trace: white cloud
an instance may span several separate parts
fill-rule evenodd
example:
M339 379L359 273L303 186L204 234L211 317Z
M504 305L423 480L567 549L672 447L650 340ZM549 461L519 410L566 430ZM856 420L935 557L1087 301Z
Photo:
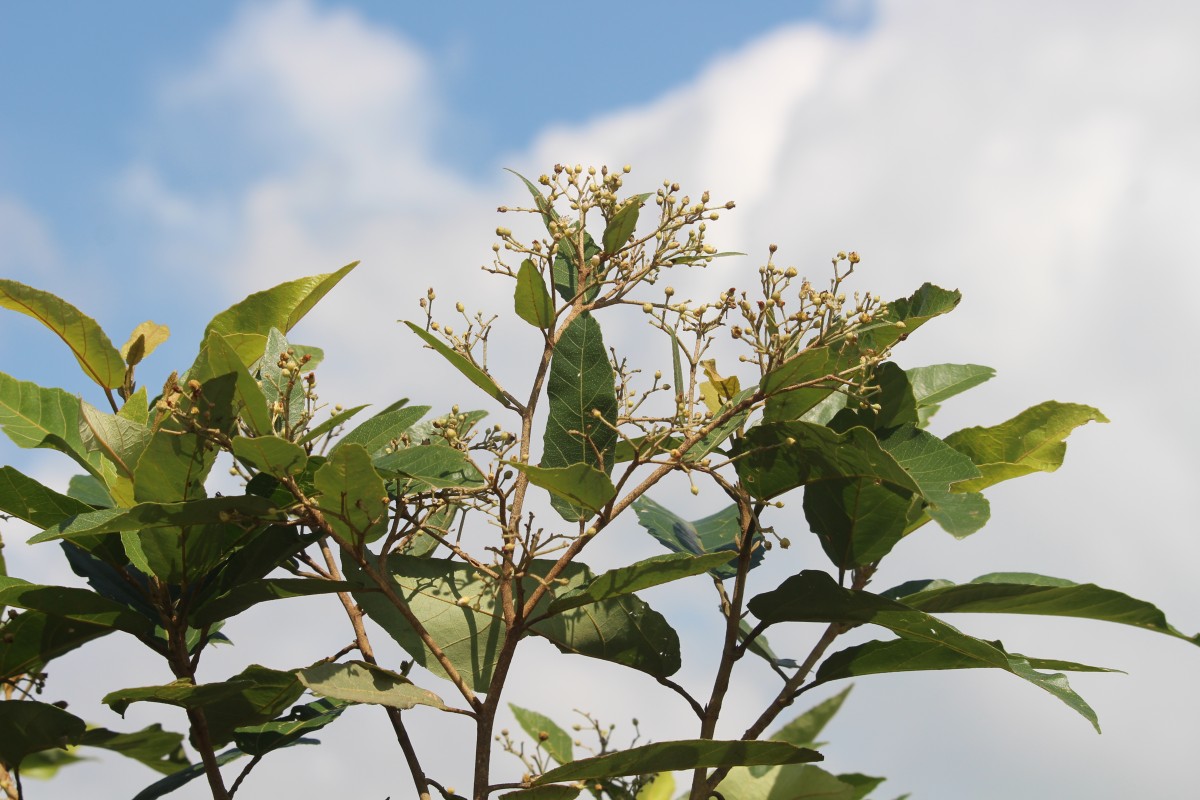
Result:
M17 198L0 194L0 243L0 272L9 275L17 272L30 275L58 269L60 265L60 257L52 235L43 219Z
M546 131L509 162L534 174L557 160L635 164L630 189L667 177L739 202L713 234L722 246L762 256L767 242L778 241L784 259L819 277L832 251L855 248L865 255L860 284L894 297L927 280L964 290L963 309L913 338L899 355L906 363L975 360L1001 367L1001 378L943 412L944 425L994 422L1049 395L1099 405L1116 424L1082 431L1061 472L994 495L995 526L963 544L926 531L888 568L885 583L938 574L965 580L998 564L1105 583L1159 601L1186 631L1200 628L1190 567L1200 555L1187 499L1199 476L1187 448L1196 435L1189 309L1198 286L1199 229L1191 218L1200 206L1200 117L1189 100L1200 93L1197 11L1186 5L885 2L869 30L850 36L807 25L781 29L709 65L699 76L652 103ZM305 322L303 338L328 347L325 393L358 390L377 402L405 395L449 403L472 390L403 337L392 320L415 313L414 301L430 283L445 297L506 312L509 287L471 271L488 258L496 204L522 199L518 183L458 176L430 156L438 121L435 76L421 51L392 32L372 29L359 16L290 1L243 12L193 73L174 82L161 114L218 118L253 148L278 148L270 173L250 179L227 201L225 278L230 294L362 258L365 264ZM1040 655L1089 659L1131 670L1133 678L1078 681L1096 701L1108 733L1097 740L1052 701L1004 676L961 675L944 691L939 677L865 681L831 734L839 767L890 774L894 788L929 796L1067 796L1167 796L1189 780L1186 761L1151 757L1197 737L1194 687L1175 666L1196 655L1181 643L1109 634L1095 626L998 625L973 619L963 624ZM553 689L538 662L527 663L511 698L548 711L573 697L620 720L650 696L637 687L618 701ZM265 763L258 779L283 788L306 757L319 764L359 747L334 727L323 754ZM970 777L990 760L1010 765L982 786ZM738 685L746 703L765 701L765 680ZM693 280L694 291L729 284L717 269ZM497 368L519 376L525 368L505 363L520 348L499 348ZM439 721L438 737L463 738L461 726ZM637 334L613 330L612 341L639 346ZM962 748L965 729L986 746ZM661 732L687 723L653 719ZM240 647L228 654L231 664L254 650Z

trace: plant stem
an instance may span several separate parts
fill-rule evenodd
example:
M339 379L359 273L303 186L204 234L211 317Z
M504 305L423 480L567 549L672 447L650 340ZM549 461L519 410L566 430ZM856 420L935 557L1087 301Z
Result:
M399 709L385 707L387 714L405 758L420 800L431 800L430 785L402 719L402 713ZM355 634L357 648L366 662L373 665L378 664L364 626L362 613L349 593L339 592L338 596L347 614ZM338 581L343 579L326 537L320 540L320 547L331 579Z
M736 498L740 516L741 540L739 544L738 563L733 593L726 610L726 627L721 658L710 697L702 718L699 739L712 739L721 713L724 699L729 687L733 666L743 652L738 648L738 636L748 574L750 569L757 515L762 508L751 508L748 496L741 495ZM704 800L711 795L705 769L694 770L690 796L691 800Z

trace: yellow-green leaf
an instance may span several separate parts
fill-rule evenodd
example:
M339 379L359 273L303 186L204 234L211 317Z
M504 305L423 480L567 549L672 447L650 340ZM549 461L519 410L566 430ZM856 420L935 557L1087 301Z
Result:
M36 319L56 334L68 345L84 372L101 387L108 389L122 386L125 374L125 361L97 322L66 301L52 294L9 280L0 279L0 307L8 308Z
M147 321L138 325L132 333L129 339L122 347L120 351L121 356L129 366L135 366L169 338L170 332L168 326L156 324L152 321Z

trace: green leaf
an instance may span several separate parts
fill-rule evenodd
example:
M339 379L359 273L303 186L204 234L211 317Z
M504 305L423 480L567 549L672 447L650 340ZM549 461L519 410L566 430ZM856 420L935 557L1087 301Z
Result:
M367 407L367 405L361 405L333 413L331 417L305 433L296 443L303 445L313 441L337 428L342 425L358 413ZM341 441L334 442L334 448Z
M1008 654L991 643L967 635L936 618L897 601L867 592L842 588L825 572L806 570L787 579L775 590L758 595L749 601L748 608L759 619L768 623L791 621L860 624L870 623L888 628L903 638L933 644L978 662L983 666L1002 669L1029 681L1054 695L1091 722L1099 730L1094 711L1070 687L1063 675L1037 673L1023 657Z
M872 641L849 647L828 656L819 666L813 685L865 675L902 672L986 668L992 666L968 655L950 650L938 644L901 638L887 641ZM1083 672L1116 672L1113 670L1057 660L1029 659L1020 655L1007 653L998 641L991 645L1010 659L1019 663L1024 660L1031 669L1050 669Z
M558 596L547 610L552 614L611 598L633 593L643 589L718 569L728 563L728 556L724 553L713 553L699 556L688 553L672 553L654 557L605 572L577 590Z
M533 182L532 182L519 173L509 168L504 169L509 172L521 180L535 201L536 207L541 214L548 231L550 221L558 219L558 214L550 203Z
M150 702L175 706L187 709L200 708L234 696L252 687L251 681L235 679L223 682L204 684L195 684L190 679L182 678L168 684L155 686L128 688L111 692L102 697L102 702L110 707L116 713L123 715L130 704L137 702Z
M561 765L573 760L572 736L547 717L537 712L519 707L509 702L509 707L518 723L527 735L552 758Z
M392 555L385 562L396 590L460 674L477 691L488 691L505 629L491 581L466 564L455 560ZM532 633L547 638L562 651L600 658L665 678L680 668L678 637L663 618L635 596L625 595L564 612L532 624ZM401 613L380 592L358 592L354 597L368 615L401 645L418 664L438 675L446 674ZM570 592L593 579L584 565L571 564L560 576L568 581L561 591ZM543 574L553 562L535 561L530 565L535 574ZM548 595L532 616L536 617L547 608L553 598ZM525 592L531 592L539 583L531 576L525 580ZM345 571L350 579L358 578L358 570L347 564Z
M223 594L195 606L189 616L189 622L195 627L207 626L232 617L260 603L274 600L350 591L363 588L360 583L347 581L331 581L306 578L273 578L244 583Z
M257 470L281 478L302 474L307 466L308 457L303 447L282 438L274 436L259 436L254 438L237 437L232 440L232 452L237 459Z
M552 327L555 319L554 301L547 290L542 276L532 261L526 258L522 263L517 275L514 300L516 313L523 320L536 327L544 330Z
M162 726L156 723L135 732L121 733L102 728L92 728L87 730L78 742L78 746L93 747L119 753L165 775L173 774L189 766L189 762L182 746L183 734L163 730Z
M407 326L432 349L436 351L461 373L473 383L506 407L514 408L503 391L489 374L481 368L422 328L411 322L405 321Z
M296 672L300 682L314 694L349 703L363 703L379 705L404 710L423 705L445 710L445 703L434 693L416 686L407 678L402 675L362 661L351 661L340 663L320 663Z
M1036 472L1053 472L1061 466L1066 452L1065 439L1073 429L1089 422L1109 422L1099 410L1088 406L1047 401L1024 411L1006 422L988 428L974 427L961 430L946 437L946 443L969 457L980 469L982 476L956 485L956 491L977 491L1003 481Z
M616 490L607 474L585 463L577 463L570 466L552 468L538 467L517 462L505 462L525 474L531 483L552 492L552 500L560 499L569 503L572 509L578 509L578 519L587 519L602 508L615 497Z
M49 448L65 453L93 476L100 478L103 458L99 452L90 452L84 447L80 434L80 399L60 389L42 387L30 382L19 381L4 373L0 373L0 425L15 444L23 448Z
M52 294L10 280L0 279L0 307L8 308L36 319L56 334L71 350L86 375L103 388L111 389L123 386L126 363L97 322L72 305Z
M135 796L132 800L156 800L170 793L196 779L204 777L206 773L205 766L201 763L196 763L178 771L158 781L144 789ZM245 755L242 751L236 748L230 748L216 755L217 766L223 766Z
M881 560L902 539L906 531L921 515L922 502L919 496L893 486L881 485L869 478L848 478L813 483L806 487L803 499L803 508L806 519L832 563L842 569L851 569Z
M152 321L147 321L140 324L134 329L126 343L120 349L120 355L129 366L135 366L169 338L170 332L168 326L156 324Z
M173 503L141 503L130 508L101 509L77 515L48 528L30 539L30 543L61 539L73 540L87 535L158 528L190 527L222 522L244 523L279 522L286 520L286 514L277 508L271 500L251 495L207 498Z
M821 754L809 749L799 748L780 742L756 741L681 740L654 743L600 756L575 761L550 770L535 779L534 784L539 785L563 781L575 781L704 768L766 764L771 765L813 762L822 760Z
M226 681L196 685L182 678L166 685L124 689L109 693L101 701L122 716L132 702L153 702L185 708L203 708L213 745L220 746L232 741L235 729L271 721L289 707L304 691L294 672L273 670L257 665L252 665Z
M397 441L430 410L430 406L412 406L402 405L398 407L391 407L365 421L355 429L339 439L330 449L330 455L348 444L360 444L373 457L380 455L390 444Z
M86 623L73 619L28 610L6 619L0 629L3 644L0 648L0 680L10 680L19 676L43 671L48 662L94 639L112 632L113 628Z
M645 495L641 495L632 505L641 526L652 536L671 551L701 556L721 552L731 552L724 565L711 568L709 573L722 580L732 577L736 574L737 540L740 530L740 517L736 505L732 505L716 513L699 520L691 521L683 519ZM763 559L763 550L759 546L752 554L751 567L757 566Z
M118 412L118 415L127 420L144 426L149 425L149 414L148 397L145 386L141 386L131 395L125 401Z
M562 334L554 350L547 381L548 417L544 434L541 467L549 469L586 465L610 475L615 461L617 402L614 386L615 378L599 325L591 315L585 312L572 321ZM552 506L568 521L587 519L596 508L570 502L559 497L552 498Z
M608 222L602 237L603 248L605 253L612 254L618 252L625 244L633 234L637 224L641 207L646 196L629 198L619 209Z
M58 493L11 467L0 467L0 511L43 529L54 525L69 517L91 512L91 506L72 497Z
M268 435L274 432L269 408L263 389L247 369L245 357L231 344L237 339L229 339L211 330L207 334L199 354L189 373L189 377L205 384L214 379L232 375L235 402L233 413L239 414L256 434Z
M952 311L961 299L960 292L945 290L927 283L910 297L889 303L886 315L880 315L886 320L859 327L854 342L838 339L828 344L805 348L764 376L761 387L769 395L764 412L764 419L769 422L796 420L837 390L841 384L825 379L835 376L845 376L858 371L861 356L869 352L881 353L934 317Z
M919 420L916 397L905 372L893 362L888 361L877 364L874 368L869 383L877 389L870 395L870 402L881 407L877 410L871 407L847 409L838 414L831 426L838 430L843 430L858 424L877 432L881 432L902 425L915 425ZM837 425L838 418L852 421Z
M979 530L987 521L990 515L988 500L976 492L967 492L959 488L979 477L979 471L970 460L941 440L921 429L907 425L890 432L880 440L880 444L916 481L927 504L925 511L945 530L957 538L962 538Z
M361 445L352 444L337 450L315 473L314 482L322 512L337 535L345 541L357 544L372 541L385 532L388 506L387 494L383 479L372 465L370 455Z
M796 669L799 665L794 659L783 659L778 657L771 648L765 634L759 633L754 639L750 641L746 648L750 652L777 666ZM739 642L745 642L753 627L744 616L739 622Z
M859 773L843 773L836 776L839 781L854 787L853 800L864 800L869 794L886 780L885 778L864 775Z
M55 616L129 633L144 639L153 637L154 625L149 619L125 606L86 589L71 587L52 586L33 584L17 578L0 575L0 605L33 610Z
M741 800L852 800L858 797L853 786L824 770L809 764L798 764L781 766L752 768L734 767L716 789L725 797Z
M335 286L359 263L354 262L332 273L317 275L280 284L270 289L252 294L219 314L210 321L204 333L206 339L214 332L226 337L244 365L248 366L256 361L264 352L269 331L274 328L286 334Z
M84 721L54 705L28 700L2 700L0 704L0 762L10 770L18 767L27 756L45 750L76 744L83 735L86 728Z
M389 475L395 473L409 479L409 483L402 490L403 494L450 488L475 488L483 486L487 481L462 450L442 444L433 443L428 445L416 445L400 448L391 453L377 458L374 463L378 470Z
M146 425L130 420L119 414L105 413L85 402L80 402L80 436L85 450L99 452L115 466L121 476L132 480L133 470L152 437L152 432Z
M261 756L278 749L296 744L304 736L328 725L339 717L347 704L343 702L323 699L293 707L287 715L275 720L257 725L239 727L234 734L234 743L239 750L253 756Z
M820 733L841 708L853 687L848 688L814 706L768 736L770 740L787 742L796 746L814 746Z
M573 303L580 290L579 284L580 263L589 264L593 258L601 253L601 249L587 232L583 231L584 251L582 262L577 254L578 246L575 237L579 234L574 226L570 235L561 237L557 242L557 250L552 267L552 277L556 292L568 303ZM584 302L591 302L598 293L600 285L593 274L589 281L589 285L583 295Z
M947 399L977 386L994 377L996 371L991 367L969 364L939 364L905 370L918 406L930 406L942 403Z
M575 800L582 790L575 787L553 784L511 792L500 795L501 800Z
M68 485L67 496L95 508L112 507L114 504L112 499L103 483L91 475L75 475L70 478ZM83 513L89 509L81 509L73 513Z
M758 499L770 499L792 489L818 481L842 478L864 478L912 492L919 492L919 485L881 445L867 428L853 427L841 434L811 422L762 423L749 429L744 436L735 442L734 452L738 459L735 465L739 477L751 495Z
M319 359L319 350L290 345L283 333L272 327L267 334L265 348L256 363L250 367L256 371L267 408L273 410L274 432L293 434L305 417L306 405L304 381L301 374L285 370L281 364L299 364L306 354L312 356L302 367L312 370ZM280 408L283 413L275 413Z
M972 613L1005 613L1075 617L1130 625L1176 637L1200 646L1200 634L1188 637L1169 624L1163 612L1151 603L1093 584L1077 584L1066 580L1028 573L991 573L961 585L942 585L898 597L899 602L929 613L967 612Z

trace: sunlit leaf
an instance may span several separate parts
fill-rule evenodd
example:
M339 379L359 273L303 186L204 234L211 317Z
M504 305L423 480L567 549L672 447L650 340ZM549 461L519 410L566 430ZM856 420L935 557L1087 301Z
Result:
M6 279L0 279L0 307L8 308L36 319L56 334L69 347L85 374L100 386L107 389L121 387L124 381L125 365L123 358L97 323L78 309L55 295Z
M219 314L210 321L205 330L205 337L214 332L226 337L246 367L252 364L263 354L269 332L273 327L286 334L335 286L359 263L354 262L334 272L303 278L280 284L270 289L252 294Z
M803 763L823 760L821 754L809 749L799 748L782 742L754 741L684 740L659 742L564 764L541 775L534 781L535 785L566 781L586 780L661 772L742 765Z
M421 704L445 710L444 702L434 693L416 686L407 678L399 674L362 661L320 663L296 672L300 682L314 694L344 702L375 704L404 710Z
M168 326L156 324L152 321L147 321L140 324L134 329L126 343L120 348L120 355L129 366L135 366L169 338L170 332Z
M541 274L531 260L526 259L522 263L517 275L514 300L516 313L522 319L535 327L548 330L554 323L555 315L554 302L547 289Z
M573 758L572 736L547 717L537 712L509 703L509 707L518 723L527 735L553 759L560 764L569 763Z

